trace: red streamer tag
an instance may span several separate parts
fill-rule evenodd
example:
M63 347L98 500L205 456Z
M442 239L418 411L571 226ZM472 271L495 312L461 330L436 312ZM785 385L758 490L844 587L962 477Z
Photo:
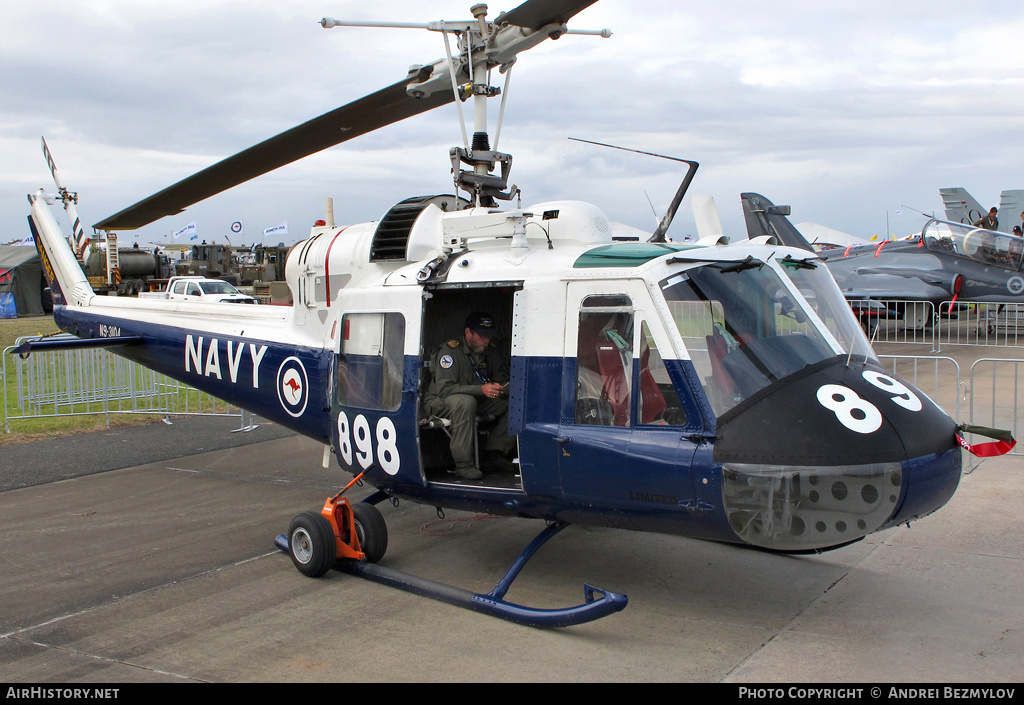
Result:
M960 446L970 452L977 457L993 457L1005 454L1014 448L1016 441L999 441L984 443L973 445L969 444L960 434L955 434Z

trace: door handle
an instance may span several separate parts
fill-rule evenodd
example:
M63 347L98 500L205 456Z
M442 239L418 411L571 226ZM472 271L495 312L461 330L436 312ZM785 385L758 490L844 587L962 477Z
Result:
M557 444L563 445L567 444L572 440L568 437L555 437L554 440Z

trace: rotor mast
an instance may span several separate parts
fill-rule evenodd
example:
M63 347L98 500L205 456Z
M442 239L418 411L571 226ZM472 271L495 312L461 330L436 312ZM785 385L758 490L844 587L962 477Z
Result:
M500 88L489 86L489 68L486 47L488 41L493 44L494 34L486 21L487 4L476 4L470 10L479 25L479 30L468 31L464 39L467 62L471 68L471 82L468 88L473 98L474 118L474 131L471 144L468 149L452 148L450 154L456 187L471 194L475 206L494 207L495 199L510 200L520 192L515 186L506 191L512 162L512 155L491 150L488 128L487 99L501 93ZM502 175L496 176L491 174L500 162ZM510 63L501 67L504 72L510 71L514 58ZM461 169L462 164L471 167L471 172Z
M320 23L326 29L340 26L425 29L443 33L448 48L447 34L455 34L459 39L459 55L453 58L449 50L446 58L429 65L410 67L410 76L414 77L407 90L411 96L421 98L440 90L450 90L454 92L463 129L463 147L454 147L449 151L456 188L469 193L475 206L494 207L496 200L508 201L518 196L520 189L508 183L513 156L492 149L488 128L487 99L503 94L502 89L489 85L489 72L496 67L506 76L506 93L509 73L519 54L549 38L556 39L565 34L579 34L611 37L610 30L569 30L563 21L549 17L531 28L518 23L513 13L500 13L492 23L487 21L487 4L479 3L469 8L474 21L438 21L426 23L345 21L324 17ZM460 105L471 97L473 101L473 135L470 143L466 134ZM500 166L500 175L493 173Z

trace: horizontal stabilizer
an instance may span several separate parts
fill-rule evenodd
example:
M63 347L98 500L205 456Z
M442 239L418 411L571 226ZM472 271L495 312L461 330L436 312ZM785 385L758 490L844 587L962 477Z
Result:
M26 341L11 351L15 354L26 354L43 351L107 348L143 344L143 336L126 336L95 338L79 338L74 336L60 335L47 338L43 338Z

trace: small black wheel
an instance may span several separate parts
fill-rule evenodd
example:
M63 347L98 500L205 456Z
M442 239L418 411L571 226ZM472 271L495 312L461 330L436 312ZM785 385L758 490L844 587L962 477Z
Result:
M337 553L336 541L330 522L320 514L311 512L303 512L295 517L291 522L288 530L289 550L293 563L298 570L308 577L321 577L333 566Z
M385 520L379 510L374 505L360 502L351 505L357 534L361 549L370 563L377 563L382 559L386 551L388 543L388 532Z

